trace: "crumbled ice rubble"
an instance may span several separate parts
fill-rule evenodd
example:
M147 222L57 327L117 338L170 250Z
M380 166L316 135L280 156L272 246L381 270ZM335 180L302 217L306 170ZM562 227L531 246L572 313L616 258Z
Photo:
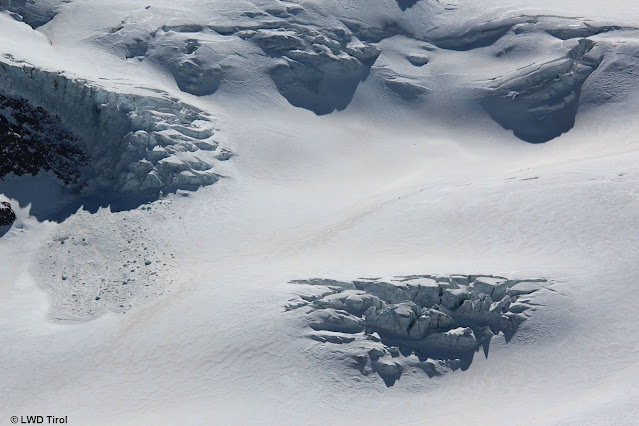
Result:
M451 275L447 276L419 275L389 279L369 278L348 282L320 279L292 282L304 286L306 290L299 297L290 301L285 310L306 313L310 330L308 336L317 341L341 346L344 358L364 375L376 373L391 387L406 371L418 369L431 377L455 370L468 368L476 351L483 348L487 357L489 342L493 336L502 333L508 341L527 317L526 310L532 310L528 296L542 289L547 283L545 279L513 280L496 276Z
M103 209L92 215L86 212L80 212L63 222L37 252L37 261L32 272L37 281L51 296L50 316L54 319L69 321L84 321L96 318L107 312L124 313L135 307L169 293L179 280L176 268L175 254L169 241L148 231L146 224L148 219L159 219L145 216L157 214L154 210L171 201L161 200L154 203L152 207L143 206L137 210L115 215Z
M162 190L187 189L214 183L221 177L213 171L214 163L227 160L233 155L230 151L221 147L216 138L217 129L213 118L207 113L158 91L142 90L142 94L120 93L83 80L69 78L58 72L45 71L24 63L17 63L6 57L0 63L0 85L4 92L29 104L31 109L59 118L62 128L78 138L78 145L91 159L89 167L84 170L79 182L86 191L106 188L122 192L143 191L156 193Z

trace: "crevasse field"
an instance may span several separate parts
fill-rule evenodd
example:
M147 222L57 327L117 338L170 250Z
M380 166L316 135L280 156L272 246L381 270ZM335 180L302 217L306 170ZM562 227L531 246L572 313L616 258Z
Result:
M0 0L0 217L0 424L11 424L11 416L66 416L69 424L452 424L630 425L639 423L639 291L639 3L628 0L296 0L42 0Z

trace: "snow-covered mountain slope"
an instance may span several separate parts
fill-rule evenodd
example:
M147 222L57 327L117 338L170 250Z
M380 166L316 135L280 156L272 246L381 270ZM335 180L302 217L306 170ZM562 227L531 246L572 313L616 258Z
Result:
M636 314L639 242L637 119L639 104L639 8L634 2L486 0L381 0L369 3L346 0L27 1L0 0L0 341L0 418L45 414L68 416L69 424L390 424L435 422L449 424L633 424L639 416Z

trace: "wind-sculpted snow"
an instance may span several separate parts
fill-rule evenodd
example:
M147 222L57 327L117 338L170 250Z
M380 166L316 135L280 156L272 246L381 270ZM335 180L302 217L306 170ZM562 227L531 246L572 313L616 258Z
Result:
M143 95L116 92L83 80L69 78L57 72L45 71L26 64L0 62L0 81L6 94L1 98L9 120L11 131L6 137L13 143L4 145L4 149L12 151L3 160L11 163L2 168L4 172L36 174L38 169L53 170L64 183L77 182L84 194L104 190L126 193L141 192L155 194L180 188L191 189L214 183L220 178L213 170L215 162L228 160L232 154L221 146L215 136L217 129L210 114L157 91L145 91ZM33 156L42 151L42 161L29 161L20 152L28 148ZM85 166L79 175L76 165ZM90 159L88 166L84 154Z
M369 278L348 282L320 279L293 282L305 286L306 291L300 291L300 297L289 301L286 311L304 312L307 317L309 329L307 336L322 343L333 345L340 344L344 360L365 375L376 373L391 387L405 372L421 370L430 377L459 369L465 370L470 366L475 352L482 348L487 357L491 338L501 332L508 342L528 315L526 311L534 310L531 296L548 285L545 279L513 280L496 276L453 275L447 276L419 275L389 279Z

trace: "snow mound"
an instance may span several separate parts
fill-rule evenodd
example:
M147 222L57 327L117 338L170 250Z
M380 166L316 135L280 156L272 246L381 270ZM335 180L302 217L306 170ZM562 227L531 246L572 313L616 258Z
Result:
M377 373L390 388L404 372L416 367L431 377L459 369L466 370L471 363L475 352L482 348L487 357L490 339L501 332L508 342L527 317L526 311L533 310L529 296L543 288L547 283L545 279L515 280L494 276L453 275L447 276L419 275L384 280L377 278L343 282L320 279L293 282L304 286L308 290L287 304L286 311L303 311L307 317L310 338L323 343L342 345L343 357L363 374Z
M12 127L19 130L24 143L45 147L61 147L54 159L48 162L42 161L34 165L44 169L59 170L53 163L62 162L63 170L70 170L65 157L87 155L91 162L81 169L82 175L59 176L64 182L76 180L85 193L101 190L111 190L122 193L143 192L157 194L161 191L196 188L214 183L221 177L212 170L216 162L228 160L233 154L221 147L215 136L217 129L210 114L159 91L143 90L139 94L118 92L106 89L98 84L68 77L58 72L43 70L24 63L16 63L7 57L7 61L0 61L0 81L2 88L3 111L13 104L18 105L12 112L2 114L11 121L20 118L21 122ZM58 134L65 136L58 144L46 143L47 139L28 138L34 129L43 132L55 127L53 121L59 124ZM36 128L39 117L45 117L43 130ZM17 144L15 154L24 149L25 145ZM16 172L20 167L6 166L7 170ZM85 161L75 161L82 167Z

